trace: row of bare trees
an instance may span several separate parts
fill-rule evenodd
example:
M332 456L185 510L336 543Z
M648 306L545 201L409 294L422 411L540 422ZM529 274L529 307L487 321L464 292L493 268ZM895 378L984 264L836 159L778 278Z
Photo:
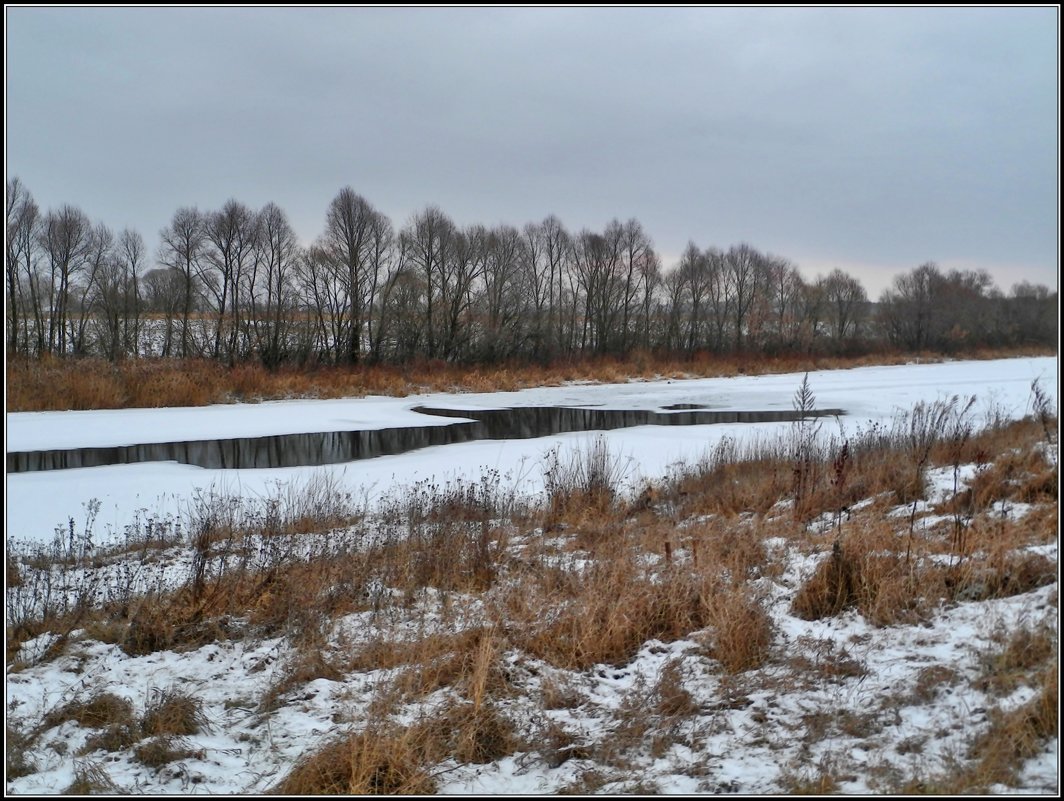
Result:
M234 363L257 359L271 367L287 362L400 362L423 358L462 362L492 362L627 353L637 349L673 354L704 352L857 352L887 346L914 350L1057 342L1056 293L1042 286L1018 285L1005 297L984 272L944 271L928 263L898 277L874 305L858 280L840 270L807 282L792 263L743 243L725 250L689 245L675 268L664 272L650 237L636 219L610 222L602 231L569 232L555 216L522 227L457 226L440 208L425 208L400 229L351 188L343 188L328 205L323 233L307 248L300 243L284 211L271 202L257 211L233 199L216 211L180 208L163 231L153 260L139 234L127 229L117 234L71 205L43 214L17 177L7 184L7 347L10 354L102 355L111 359L146 354L182 357L203 356Z

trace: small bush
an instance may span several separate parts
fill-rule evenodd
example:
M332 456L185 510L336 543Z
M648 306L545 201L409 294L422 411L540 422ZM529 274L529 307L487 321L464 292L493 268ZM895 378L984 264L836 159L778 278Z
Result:
M422 749L414 729L389 731L374 730L345 737L328 744L316 752L303 758L272 791L279 795L351 795L430 794L436 792L436 783L427 770Z
M81 750L81 754L88 754L94 751L101 750L112 753L126 749L135 743L140 739L140 732L137 726L132 722L109 725L101 731L89 737Z
M806 620L816 620L837 615L855 602L856 595L855 591L857 567L852 559L844 551L840 542L836 541L829 557L821 562L812 575L801 585L791 605L791 614Z
M570 518L600 518L614 513L620 483L628 473L628 466L616 455L611 452L605 437L598 436L585 450L573 450L563 456L559 448L549 451L544 464L544 481L547 500L547 511L544 527L548 530L555 528L561 522Z
M427 735L424 740L428 758L435 761L451 758L460 763L479 764L489 763L514 753L519 745L512 722L503 716L495 704L489 702L484 704L462 703L452 705L423 726Z
M157 769L172 762L191 757L201 756L202 752L196 751L189 748L187 743L180 738L169 736L157 736L140 745L135 749L134 754L137 760L148 767Z
M83 726L91 728L100 728L108 726L130 724L133 720L133 708L130 702L111 693L101 693L84 702L73 701L48 714L45 719L46 726L52 727L67 721L74 721Z
M713 627L712 654L730 674L760 667L767 659L773 636L773 623L762 602L747 586L737 587L717 588L710 597L702 599L707 611L708 624Z
M152 692L152 697L142 717L142 729L145 735L151 736L164 735L194 735L207 727L207 721L202 711L201 702L178 690L154 688Z
M698 712L699 708L692 695L683 685L682 661L678 659L671 659L663 665L653 691L653 696L655 704L655 710L657 714L670 721L679 718L686 718Z

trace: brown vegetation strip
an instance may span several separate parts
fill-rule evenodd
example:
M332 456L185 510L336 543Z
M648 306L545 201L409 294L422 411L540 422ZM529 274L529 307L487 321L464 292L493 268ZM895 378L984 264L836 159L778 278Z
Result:
M230 367L208 359L140 359L114 363L99 359L10 359L7 363L7 412L197 406L224 403L299 398L360 397L370 395L402 396L424 392L449 391L489 392L557 385L569 381L621 382L633 378L725 377L746 374L768 374L940 360L942 355L883 353L863 357L711 355L701 354L690 360L662 359L641 351L622 359L607 357L555 363L549 366L509 365L486 367L463 367L440 361L421 361L401 366L386 365L303 368L285 366L273 372L255 363ZM1048 355L1045 349L1000 349L954 354L954 358L988 359L1015 356Z

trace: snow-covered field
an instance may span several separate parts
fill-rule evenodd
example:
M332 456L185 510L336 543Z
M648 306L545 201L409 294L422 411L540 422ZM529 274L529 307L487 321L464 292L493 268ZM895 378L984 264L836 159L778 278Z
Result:
M626 662L568 670L515 645L498 618L505 586L471 594L421 586L422 592L329 620L311 656L342 667L290 682L309 654L295 636L233 636L198 645L131 654L95 630L75 629L52 655L57 636L47 632L22 644L7 672L7 721L27 741L25 774L6 781L9 794L59 794L87 776L101 790L164 794L258 794L272 789L299 761L344 733L374 726L382 696L408 665L355 666L351 655L498 625L487 645L507 684L489 700L521 738L511 755L482 761L447 757L432 768L436 791L449 794L678 793L900 792L914 779L932 782L969 762L972 743L998 719L1037 698L1030 674L1003 688L988 681L1016 632L1050 633L1055 652L1058 623L1056 581L1009 595L945 601L919 620L876 625L854 608L814 621L795 615L794 598L830 551L831 519L798 526L784 500L762 516L739 512L722 525L756 530L771 565L747 582L771 621L770 657L752 669L729 673L713 654L711 626L667 642L650 638ZM802 375L790 375L548 388L508 393L286 402L208 408L8 415L9 449L35 449L450 423L410 412L421 404L458 409L558 405L651 409L688 402L717 410L790 409ZM558 443L579 444L592 434L529 440L468 443L332 467L227 472L156 463L8 476L8 539L46 541L68 516L80 521L88 498L102 500L101 523L117 532L139 507L179 514L199 486L264 495L276 484L323 475L368 501L426 477L477 479L486 468L510 474L502 482L529 494L543 488L543 455ZM844 419L821 421L825 434L886 421L917 403L975 395L976 417L1019 418L1031 412L1031 383L1036 379L1057 405L1057 360L1045 358L853 369L809 374L818 407L845 409ZM154 766L145 755L146 727L121 747L100 747L100 728L53 716L67 705L112 693L140 718L165 693L183 693L201 703L202 729L167 741L180 753ZM792 423L621 429L605 434L610 449L626 458L629 482L665 474L678 460L695 461L725 436L740 441L773 437ZM982 465L929 469L926 500L897 507L872 497L852 506L853 517L894 538L915 508L922 533L950 519L935 512L981 475ZM556 558L590 564L595 554L576 546L571 533L531 527L513 532L507 546L517 565ZM988 782L992 791L1054 795L1059 785L1058 738L1048 737L1026 756L1012 786ZM173 546L140 565L123 556L96 571L158 571L150 586L188 577L191 550ZM415 716L454 707L461 681L392 707ZM997 501L984 512L1013 535L1038 513L1033 505ZM1020 547L1024 554L1057 562L1058 543L1047 538ZM671 536L712 522L664 517L659 520ZM675 556L677 567L698 562L691 546ZM644 553L659 568L665 557Z
M328 431L453 424L453 420L417 414L409 410L418 405L464 409L534 406L593 406L611 409L655 409L679 403L701 404L711 410L789 410L803 377L799 374L569 386L480 394L436 394L405 398L368 398L353 400L286 401L193 408L7 414L7 450L22 451ZM261 497L287 482L303 483L325 472L367 501L420 479L476 478L486 468L498 470L527 493L541 490L543 454L560 443L580 443L592 437L588 434L570 434L541 439L470 442L340 465L262 470L210 470L174 463L150 463L7 475L7 539L47 541L72 518L80 530L92 498L101 502L93 533L98 543L133 522L140 511L180 518L197 489ZM1057 360L1050 357L872 367L809 373L809 382L819 408L842 408L847 414L840 421L848 433L873 421L883 421L921 401L975 395L983 413L995 409L1011 418L1030 412L1031 384L1036 379L1057 404ZM770 436L788 427L787 422L686 427L638 427L605 433L610 449L628 461L630 482L661 476L676 462L695 461L724 437L741 440Z

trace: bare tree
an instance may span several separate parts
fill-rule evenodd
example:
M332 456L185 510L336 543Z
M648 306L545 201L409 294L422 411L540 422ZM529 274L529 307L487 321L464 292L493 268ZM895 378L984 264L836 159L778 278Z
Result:
M141 282L144 312L152 312L162 315L163 326L161 342L158 342L158 355L165 357L174 356L178 348L175 344L178 334L175 330L175 321L181 319L187 295L186 278L181 269L170 267L161 267L146 271ZM155 337L145 337L143 344L146 354L154 354Z
M550 335L550 315L553 310L552 298L555 288L546 251L546 243L542 225L529 223L523 228L524 250L524 259L521 265L523 276L522 282L527 288L530 304L529 335L531 342L531 357L534 361L543 358L548 350L547 340Z
M858 280L839 269L835 269L820 282L831 334L837 348L844 347L846 343L859 335L868 306L868 300L865 290Z
M1008 296L999 301L1004 307L1003 319L1006 335L1011 344L1053 344L1058 342L1058 316L1059 312L1058 293L1043 285L1026 282L1015 283Z
M990 293L993 287L992 279L985 270L972 271L955 269L946 274L939 289L941 321L938 328L936 347L950 350L967 346L989 343L992 318Z
M327 212L325 231L317 243L321 253L331 264L334 272L345 288L347 297L344 307L349 322L343 327L347 339L343 346L343 359L356 364L362 356L364 332L380 279L382 240L390 236L390 223L371 204L349 187L344 187L333 199Z
M214 304L216 315L213 350L215 359L225 355L232 365L238 357L237 341L242 322L239 292L246 271L249 267L258 234L258 218L248 207L231 198L220 210L206 215L204 229L206 240L205 259L201 264L200 277Z
M679 307L676 312L677 319L676 326L678 330L681 326L681 320L686 322L686 332L682 335L688 355L704 342L707 293L709 278L709 262L707 258L693 242L689 242L676 269L675 302Z
M771 256L765 259L764 273L765 285L760 316L763 336L763 347L775 350L792 350L797 347L801 334L801 304L804 292L804 282L795 266L785 259Z
M520 324L527 287L521 284L526 272L521 267L527 262L529 257L524 240L518 230L509 226L499 226L487 232L484 241L484 266L482 274L484 289L485 311L484 324L486 328L482 352L491 361L507 358L514 355L523 332Z
M384 214L379 214L374 224L372 258L374 264L372 294L373 302L367 328L367 337L370 343L372 361L379 362L385 358L385 347L397 327L397 316L402 316L403 310L393 317L393 301L402 294L405 287L402 282L407 272L404 251L389 219ZM415 347L419 335L415 329Z
M367 307L366 338L371 349L371 357L375 362L380 360L383 336L380 330L384 325L382 311L383 305L380 301L381 293L389 289L398 270L402 267L401 260L397 259L398 254L396 234L389 218L379 211L373 217L370 228L370 241L368 250L369 284L366 296Z
M268 203L258 214L256 229L258 234L253 244L249 270L246 274L243 305L247 308L248 337L264 365L270 368L276 367L287 357L297 296L295 284L301 252L297 237L285 213L276 204Z
M39 236L39 241L48 261L50 282L47 351L66 355L68 348L68 322L72 279L76 281L79 274L84 271L92 248L92 224L83 211L71 205L65 205L57 211L49 211L42 223Z
M329 361L337 361L345 343L349 343L351 338L348 329L350 325L350 301L347 283L340 279L328 254L317 244L307 249L299 263L300 281L310 309L313 314L317 333L317 350L320 356Z
M76 355L86 355L91 347L87 337L99 277L113 257L114 236L111 230L102 223L97 223L91 230L86 246L84 262L78 281L71 283L69 305L75 314L68 314L69 340L72 352Z
M181 320L180 357L187 357L193 353L194 341L191 325L191 313L197 306L197 300L200 293L199 278L202 263L205 255L206 239L205 221L203 215L195 208L184 207L176 211L168 228L160 232L161 243L158 259L160 264L177 271L181 277L181 293L178 297ZM171 293L174 289L172 277L168 275L166 280L157 282L160 286L165 284Z
M140 319L141 313L140 274L144 265L145 246L142 237L136 232L126 229L121 233L97 272L92 308L96 318L97 340L104 355L109 359L116 361L127 356L138 357L140 348Z
M636 332L634 322L640 308L645 308L647 285L656 273L657 259L653 249L653 243L637 219L632 218L622 225L619 232L619 269L623 279L623 289L620 302L622 315L620 349L626 353L631 345L633 336ZM644 303L638 301L642 294Z
M674 269L665 274L662 282L663 292L663 305L664 327L662 343L666 351L670 353L678 352L683 348L685 343L682 328L682 321L686 316L684 306L684 294L686 290L686 285L684 277L679 269Z
M572 238L556 216L550 215L538 224L526 226L525 236L531 261L532 285L536 286L536 309L541 308L543 292L545 287L546 314L544 319L545 331L541 334L536 334L534 340L537 344L536 357L540 355L538 344L541 340L546 351L543 355L553 355L560 351L568 352L572 349L573 323L573 309L566 315L564 298L575 296L571 290L572 268L574 251Z
M598 353L607 353L619 339L616 335L618 318L623 314L620 307L623 294L623 283L619 278L623 229L619 221L615 220L608 225L604 235L585 230L577 237L575 250L574 271L583 311L581 342L580 346L583 351L592 350Z
M893 289L885 290L880 300L880 319L891 342L912 350L928 348L935 338L938 325L940 291L944 280L940 268L930 262L895 278Z
M425 355L434 358L453 352L462 338L461 329L464 325L464 313L471 305L471 288L479 262L471 252L458 261L454 258L459 235L452 221L437 207L431 206L415 216L401 233L407 266L419 276L425 299Z
M765 269L765 259L758 251L746 243L729 248L724 260L726 285L731 299L734 349L738 352L742 350L748 315L764 283Z
M30 193L18 178L14 177L6 183L6 262L7 296L7 347L11 354L28 351L28 321L22 322L29 314L33 314L37 333L37 351L43 350L43 320L38 294L37 260L39 249L39 210Z

